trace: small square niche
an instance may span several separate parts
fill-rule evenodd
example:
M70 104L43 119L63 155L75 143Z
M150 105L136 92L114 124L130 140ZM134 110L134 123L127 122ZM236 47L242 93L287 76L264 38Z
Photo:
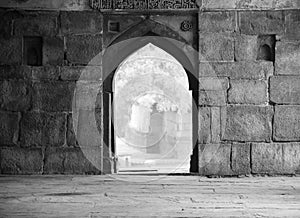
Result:
M258 36L258 51L257 60L273 61L274 63L275 59L275 52L276 36L274 35L262 35Z
M34 36L24 36L23 39L23 63L24 65L35 66L41 66L42 64L42 52L43 42L42 37Z

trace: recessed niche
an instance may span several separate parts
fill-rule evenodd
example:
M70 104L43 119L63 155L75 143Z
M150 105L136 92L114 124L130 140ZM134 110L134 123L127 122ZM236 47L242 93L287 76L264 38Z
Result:
M276 40L275 35L260 35L258 38L258 51L257 60L273 61L274 63L275 59L275 46Z
M119 33L120 31L120 26L119 22L112 21L108 21L108 32L113 33Z
M25 36L23 39L23 46L24 44L23 51L23 64L31 66L41 66L42 64L42 45L43 45L42 41L42 37L33 37Z

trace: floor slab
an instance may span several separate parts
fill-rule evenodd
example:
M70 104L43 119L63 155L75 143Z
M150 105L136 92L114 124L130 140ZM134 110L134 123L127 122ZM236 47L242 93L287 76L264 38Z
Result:
M128 175L102 176L0 176L0 211L1 217L90 217L115 216L139 216L215 217L300 217L300 177L256 177L234 178L209 178L194 176L150 176Z

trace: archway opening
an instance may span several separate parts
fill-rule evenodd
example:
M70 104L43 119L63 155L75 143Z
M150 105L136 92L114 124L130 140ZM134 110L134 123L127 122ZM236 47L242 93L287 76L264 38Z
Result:
M114 152L118 159L117 168L118 173L188 173L190 170L190 158L193 152L192 93L189 89L189 83L186 71L180 63L170 54L153 44L149 43L126 58L119 66L114 76L113 83L113 100L114 115L113 119L114 133Z

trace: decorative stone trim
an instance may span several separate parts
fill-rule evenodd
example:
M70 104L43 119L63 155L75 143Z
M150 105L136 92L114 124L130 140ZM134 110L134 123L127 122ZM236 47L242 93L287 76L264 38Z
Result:
M122 10L166 10L193 9L197 9L196 0L91 0L90 3L90 7L94 9L101 10L115 10L113 9Z

